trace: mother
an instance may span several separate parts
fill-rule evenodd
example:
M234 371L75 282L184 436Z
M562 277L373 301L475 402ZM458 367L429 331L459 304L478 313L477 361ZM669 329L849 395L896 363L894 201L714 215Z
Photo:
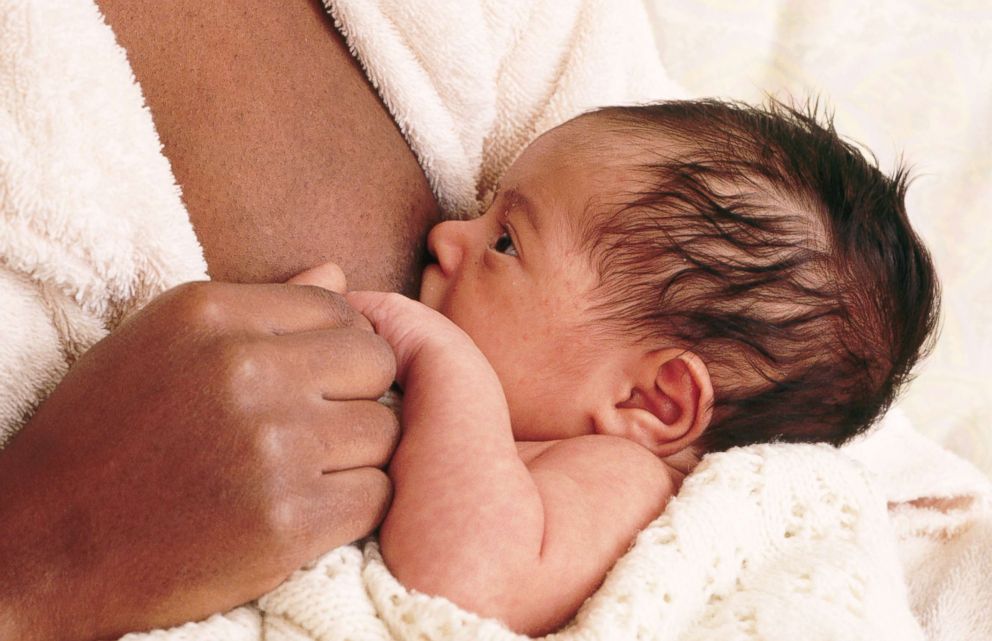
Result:
M45 267L22 268L15 251L5 253L1 292L61 343L60 359L37 385L4 385L0 400L24 417L3 425L5 434L25 425L0 454L0 639L94 639L198 618L259 596L309 558L373 531L388 505L389 483L382 471L398 436L395 418L374 401L392 382L392 356L341 298L318 288L271 284L331 259L343 266L352 287L415 293L426 231L441 216L425 172L322 8L313 2L243 3L230 1L150 3L98 1L140 84L213 281L170 289L121 323L119 318L143 304L141 278L126 286L132 300L110 300L107 314L90 317L84 294L67 296L60 283L45 283ZM492 65L493 81L526 86L515 111L477 131L480 164L484 137L489 171L477 173L479 192L529 135L594 102L639 98L658 89L628 86L614 61L600 55L584 67L568 58L567 48L606 39L632 41L630 34L582 32L583 23L542 25L540 2L520 21L492 20L502 61ZM526 89L527 78L495 76L513 65L515 44L525 48L530 37L560 51L526 72L552 79ZM4 379L29 380L31 335L0 346ZM34 222L13 197L1 201L8 220ZM577 99L566 87L579 84L596 90ZM658 67L653 58L637 69L640 74ZM493 117L501 98L494 93L489 101ZM611 3L601 14L622 16Z

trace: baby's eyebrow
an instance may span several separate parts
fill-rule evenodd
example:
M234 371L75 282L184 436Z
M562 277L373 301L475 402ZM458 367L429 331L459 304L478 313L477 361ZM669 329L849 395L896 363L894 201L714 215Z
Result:
M524 214L531 227L540 232L539 218L536 214L535 209L531 201L521 192L515 188L508 188L501 192L503 197L508 204L506 209L515 208L519 208Z

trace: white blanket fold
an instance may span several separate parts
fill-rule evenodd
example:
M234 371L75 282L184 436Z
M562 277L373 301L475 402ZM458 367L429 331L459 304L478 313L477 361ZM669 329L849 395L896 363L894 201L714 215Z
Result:
M643 532L569 626L554 639L916 639L992 639L992 621L984 606L991 601L992 550L989 482L964 463L923 440L895 416L880 432L844 451L821 446L761 445L708 456L662 515ZM175 283L205 277L205 264L149 116L123 54L90 0L0 0L0 320L7 329L0 345L0 445L15 432L76 358L126 315ZM443 205L451 215L472 215L504 168L534 135L592 106L682 95L658 63L642 6L634 0L525 0L421 3L410 0L338 0L331 12L418 156ZM127 640L517 639L500 624L461 610L444 599L409 593L387 572L373 541L332 551L253 604L173 629L131 634Z
M0 0L0 319L10 331L0 343L0 447L61 378L73 360L103 336L126 315L166 289L181 282L205 278L206 266L154 127L125 56L94 5L90 1Z

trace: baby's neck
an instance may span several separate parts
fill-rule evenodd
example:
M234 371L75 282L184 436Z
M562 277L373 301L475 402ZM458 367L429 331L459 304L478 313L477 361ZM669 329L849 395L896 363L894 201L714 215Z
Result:
M689 475L702 458L693 448L687 448L674 454L660 459L668 468L677 491L685 477ZM525 465L529 463L557 441L516 441L518 454Z
M529 463L557 441L557 440L551 441L516 441L516 445L519 457L526 466Z
M689 475L701 460L701 456L693 447L688 447L672 455L661 458L662 462L669 468L676 491L678 491L685 477Z

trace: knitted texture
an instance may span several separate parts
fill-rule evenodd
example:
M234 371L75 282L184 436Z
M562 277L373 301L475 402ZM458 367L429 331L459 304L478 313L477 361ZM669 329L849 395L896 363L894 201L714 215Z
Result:
M992 628L986 605L992 594L987 578L992 569L992 486L975 469L913 432L903 416L896 411L874 432L848 448L781 444L738 448L705 457L658 519L647 527L565 629L544 638L568 641L623 639L655 640L796 639L986 639ZM252 605L179 628L125 636L125 641L205 639L229 641L268 640L524 640L497 622L466 612L446 600L408 591L387 571L374 539L330 552Z
M705 639L860 639L905 641L924 638L909 607L885 500L862 467L837 450L826 446L762 445L706 456L662 515L644 530L567 628L544 638L566 641L606 639L700 640ZM408 591L389 573L373 540L360 546L346 546L329 553L248 608L170 631L127 635L126 641L153 639L294 640L525 640L495 621L466 612L446 600ZM261 628L235 627L231 618L261 622Z

